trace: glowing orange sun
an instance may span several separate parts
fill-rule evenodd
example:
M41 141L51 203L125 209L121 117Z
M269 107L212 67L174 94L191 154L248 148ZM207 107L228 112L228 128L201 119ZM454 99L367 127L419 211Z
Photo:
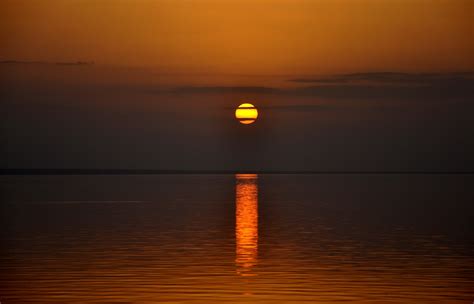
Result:
M248 103L243 103L236 109L235 114L236 119L239 120L240 123L245 124L251 124L255 122L258 116L258 111L256 107L252 104Z

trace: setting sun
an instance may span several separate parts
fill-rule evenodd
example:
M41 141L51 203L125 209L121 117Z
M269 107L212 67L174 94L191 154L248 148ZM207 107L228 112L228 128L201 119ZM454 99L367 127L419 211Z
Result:
M258 111L256 107L252 104L248 103L243 103L237 108L235 112L235 116L239 121L240 123L245 124L250 124L256 121L256 120L258 116Z

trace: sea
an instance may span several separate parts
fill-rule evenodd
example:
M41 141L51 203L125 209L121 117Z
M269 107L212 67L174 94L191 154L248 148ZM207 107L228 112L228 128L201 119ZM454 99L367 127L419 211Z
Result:
M0 300L1 304L24 303L354 303L473 303L474 296L474 175L442 174L177 174L105 175L0 175Z

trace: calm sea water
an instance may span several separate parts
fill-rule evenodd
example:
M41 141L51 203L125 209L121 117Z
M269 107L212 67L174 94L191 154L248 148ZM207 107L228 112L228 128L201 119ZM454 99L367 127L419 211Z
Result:
M320 303L471 303L474 299L474 176L466 175L139 175L131 176L0 176L1 195L0 270L0 300L2 304L17 303L293 303L299 302Z

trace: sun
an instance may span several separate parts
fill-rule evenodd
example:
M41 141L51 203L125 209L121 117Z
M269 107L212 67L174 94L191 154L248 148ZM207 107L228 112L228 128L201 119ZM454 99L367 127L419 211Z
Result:
M236 119L239 120L240 123L245 124L251 124L255 122L258 116L258 111L256 107L253 104L249 103L243 103L236 109L235 114Z

